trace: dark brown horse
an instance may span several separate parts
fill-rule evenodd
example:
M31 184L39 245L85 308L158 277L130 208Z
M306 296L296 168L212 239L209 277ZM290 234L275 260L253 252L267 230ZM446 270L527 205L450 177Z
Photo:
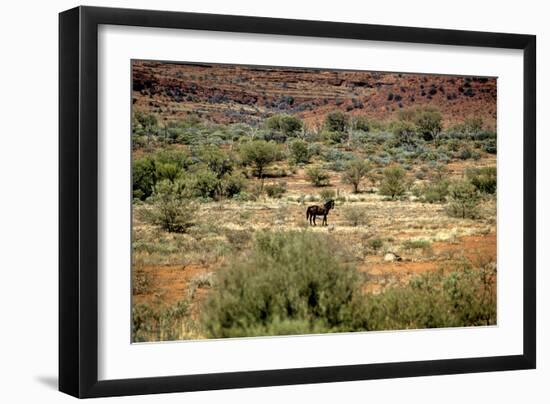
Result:
M334 200L330 200L325 203L323 207L317 205L309 206L306 212L306 220L309 220L309 223L315 226L316 224L316 216L323 216L322 225L327 225L327 216L330 210L334 208L335 204Z

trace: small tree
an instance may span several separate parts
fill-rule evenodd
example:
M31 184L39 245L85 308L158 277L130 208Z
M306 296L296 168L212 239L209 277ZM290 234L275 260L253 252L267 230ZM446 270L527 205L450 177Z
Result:
M149 143L150 141L151 137L157 129L158 122L156 116L152 114L145 114L139 111L135 111L134 116L135 122L139 125L147 137Z
M429 141L434 140L437 146L439 142L439 136L441 132L442 128L442 116L440 112L434 109L427 108L425 109L421 109L417 111L414 121L418 129L418 132L423 136L424 140Z
M366 161L362 160L352 160L348 165L346 170L343 175L342 179L344 183L352 184L353 188L353 192L356 193L358 192L360 183L367 175L370 169L369 165Z
M468 181L461 180L454 183L450 186L449 191L450 200L447 211L450 216L461 218L473 218L477 217L477 210L479 199L479 194L475 186Z
M404 194L406 189L405 176L405 171L402 167L398 166L394 166L385 168L383 172L383 177L379 192L383 195L388 196L392 199L396 199Z
M193 225L193 215L194 209L191 202L185 198L185 187L183 183L179 181L173 182L167 180L163 180L158 182L154 189L152 197L153 207L150 213L150 218L153 223L160 226L168 232L184 232Z
M157 175L155 161L149 157L144 157L133 161L132 173L133 187L133 197L143 200L147 199L153 192L153 189L157 179Z
M294 116L286 114L278 114L272 116L266 120L266 127L269 129L282 132L285 135L289 137L295 137L302 131L303 125L302 121L298 118Z
M203 145L197 150L197 154L200 161L204 163L208 168L218 176L218 178L222 178L226 174L231 172L233 167L233 160L229 154L225 151L219 147L215 145Z
M395 142L397 146L406 145L413 145L416 143L415 141L417 130L416 126L412 123L408 121L398 121L393 124L392 128L392 132L394 136Z
M293 141L290 145L290 152L292 160L296 163L308 163L310 158L310 151L307 142L298 139Z
M349 122L348 117L342 111L336 110L327 114L325 117L324 125L326 129L331 132L345 132L348 126Z
M490 194L495 194L497 187L497 176L496 167L480 167L482 168L472 169L466 172L467 177L472 184L476 187L479 192Z
M273 142L268 142L261 140L257 140L245 143L241 146L240 151L241 157L244 165L254 166L256 176L262 180L262 190L263 188L263 177L265 168L273 162L279 160L282 156L279 147Z
M317 166L313 166L306 169L306 175L308 179L313 185L318 187L330 185L329 184L330 177L326 171Z

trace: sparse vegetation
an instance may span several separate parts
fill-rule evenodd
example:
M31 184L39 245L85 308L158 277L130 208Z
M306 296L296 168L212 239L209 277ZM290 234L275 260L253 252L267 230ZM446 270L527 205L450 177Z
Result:
M380 194L388 196L392 199L395 199L401 196L405 193L405 172L402 167L398 166L389 167L384 169L382 182L380 188Z
M370 168L369 164L365 161L357 160L352 160L348 165L342 177L343 182L353 185L353 192L358 193L360 184L367 175Z
M329 185L330 181L330 176L326 171L321 168L317 166L313 166L306 169L306 175L308 179L314 186L319 187L325 186Z
M227 76L227 66L203 66L133 61L132 184L132 337L135 342L164 340L487 325L496 323L496 102L495 79L383 73L309 72L304 75L279 69L241 66ZM310 225L305 210L313 204L321 209L328 201L335 201L327 216L328 226ZM164 80L166 65L170 65L169 80Z

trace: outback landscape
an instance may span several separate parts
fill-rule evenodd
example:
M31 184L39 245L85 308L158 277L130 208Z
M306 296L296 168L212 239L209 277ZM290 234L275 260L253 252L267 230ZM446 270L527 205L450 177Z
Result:
M133 313L132 338L134 342L213 338L494 325L496 321L496 160L496 78L269 67L132 61L132 158L133 194L132 265Z

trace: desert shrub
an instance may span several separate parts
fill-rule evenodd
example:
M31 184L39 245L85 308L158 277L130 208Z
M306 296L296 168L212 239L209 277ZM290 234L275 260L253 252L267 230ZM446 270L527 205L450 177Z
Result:
M417 129L415 125L411 122L407 121L397 121L392 124L393 139L391 139L387 145L388 148L403 146L412 146L416 144L416 137Z
M497 152L497 144L496 139L487 139L483 144L483 150L488 153L492 154L496 154Z
M133 161L132 166L133 197L143 200L147 199L153 192L153 189L156 182L156 168L154 160L149 157L144 157Z
M252 232L248 230L230 229L225 230L225 235L230 244L232 248L241 249L245 248L252 239Z
M286 183L278 182L279 183L267 184L265 185L264 189L267 195L272 198L281 198L283 194L287 191Z
M398 166L391 166L393 167L388 167L383 170L383 178L379 190L380 194L388 196L392 199L395 199L405 194L406 186L405 171L402 167Z
M324 160L328 162L345 161L350 161L354 159L356 157L351 153L339 150L335 148L327 148L322 155Z
M169 232L186 232L193 224L194 205L185 195L186 189L180 182L173 183L167 180L157 182L151 199L153 203L152 208L149 212L147 217L153 224L158 225Z
M423 201L430 203L436 203L445 202L449 191L449 181L442 179L441 180L433 181L429 183L423 185L420 189L419 195Z
M336 110L329 113L325 116L324 125L325 129L330 132L345 132L349 124L349 119L347 115L341 111Z
M148 137L155 135L158 131L158 120L154 114L149 114L143 113L139 111L135 111L133 115L132 124L133 129L133 133L142 134Z
M375 238L373 239L372 239L367 242L367 246L375 252L381 249L383 245L383 240L379 238Z
M222 193L222 182L215 173L206 167L203 167L193 172L192 174L186 177L186 181L187 189L191 192L193 196L203 198L218 198Z
M307 142L297 139L291 143L289 147L290 151L290 157L294 163L308 163L311 156L309 148Z
M369 119L365 116L358 116L352 119L352 125L353 129L360 131L367 132L370 130L370 124Z
M198 148L197 153L199 160L207 166L210 171L216 174L218 178L222 178L226 174L231 172L233 167L233 163L234 159L225 151L219 147L214 145L203 145Z
M222 179L221 185L223 194L227 197L231 198L238 194L244 191L246 187L246 179L242 173L238 172L234 172L230 174L225 174Z
M466 175L470 182L476 187L479 192L490 194L495 194L497 187L497 176L496 167L484 167L480 168L467 170Z
M442 116L440 112L432 108L426 108L417 110L415 115L414 122L417 128L419 134L427 141L435 140L437 142L442 129Z
M258 178L262 178L266 167L273 162L279 160L283 157L280 149L275 142L268 142L261 140L256 140L242 144L240 148L240 153L243 164L253 166L255 170L255 173Z
M406 250L411 250L420 249L425 250L431 248L431 244L428 240L424 240L421 239L417 240L407 240L402 243L402 248Z
M359 191L359 186L361 182L367 175L370 169L370 165L366 161L362 160L354 160L349 162L347 167L342 177L342 182L353 185L353 192L356 193Z
M388 288L378 295L369 294L366 299L368 326L369 330L383 330L412 329L491 325L496 324L496 274L494 269L490 266L479 268L473 268L468 263L464 267L450 272L440 271L426 273L413 278L407 285Z
M336 195L336 192L332 189L322 189L319 193L320 196L323 201L327 201L335 199Z
M316 143L310 143L308 147L309 156L317 156L321 155L322 150L321 145L320 145Z
M156 177L157 181L161 180L166 179L173 182L181 174L182 170L174 163L167 162L167 163L160 162L156 162L155 166L156 170Z
M475 218L479 215L477 210L479 201L479 194L475 186L468 181L461 180L463 181L457 181L451 184L449 188L449 202L447 209L448 214L453 217L464 218Z
M354 206L347 206L343 211L344 217L348 223L352 226L357 227L355 226L365 225L367 222L367 215L364 207Z
M348 134L345 132L323 130L321 134L322 138L326 140L329 143L337 144L342 143L348 139Z
M189 305L188 300L182 300L172 305L154 308L147 304L143 303L134 304L132 307L132 340L135 342L160 341L174 340L186 338L182 331L190 320L188 311Z
M344 264L345 260L337 246L324 235L307 232L291 232L269 233L257 234L251 253L245 258L236 258L219 272L218 287L209 294L202 311L202 324L207 335L214 338L322 332L353 331L364 329L360 321L361 302L362 296L359 276L353 267ZM315 254L304 254L303 251L315 251Z
M329 185L330 176L326 171L321 168L317 166L313 166L306 169L306 177L313 185L318 187L325 186Z
M266 127L273 130L278 131L282 133L288 137L292 137L297 135L302 129L303 125L302 121L298 118L292 115L284 114L279 114L269 117L266 121Z

